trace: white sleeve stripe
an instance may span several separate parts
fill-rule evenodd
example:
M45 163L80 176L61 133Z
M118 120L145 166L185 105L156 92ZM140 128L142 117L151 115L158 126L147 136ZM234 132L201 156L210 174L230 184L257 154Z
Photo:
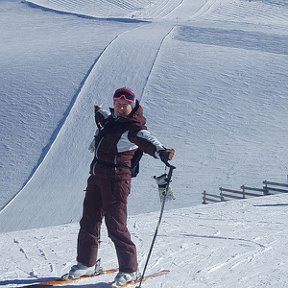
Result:
M129 141L128 136L128 131L127 131L123 133L117 144L117 149L118 153L124 152L137 149L139 147L133 143Z
M146 140L152 144L156 147L156 151L162 150L165 149L163 144L147 130L141 130L137 133L137 137L142 138Z

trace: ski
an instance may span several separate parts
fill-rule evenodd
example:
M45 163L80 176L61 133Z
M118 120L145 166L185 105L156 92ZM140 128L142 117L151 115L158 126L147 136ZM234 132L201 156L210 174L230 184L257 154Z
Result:
M19 287L17 288L44 288L48 287L61 286L70 283L74 283L72 282L78 281L82 279L93 278L97 277L101 275L108 274L112 274L116 272L118 272L118 268L114 268L110 269L106 269L97 274L89 276L81 276L80 278L63 280L64 279L59 278L52 280L48 281L44 281L33 284L27 286Z
M148 280L161 276L168 274L171 271L167 270L161 270L161 271L150 274L146 276L142 279L142 283L147 281ZM138 279L130 282L121 286L117 286L116 284L112 282L111 284L111 288L126 288L132 286L130 285L135 285L139 283L140 283L141 278Z

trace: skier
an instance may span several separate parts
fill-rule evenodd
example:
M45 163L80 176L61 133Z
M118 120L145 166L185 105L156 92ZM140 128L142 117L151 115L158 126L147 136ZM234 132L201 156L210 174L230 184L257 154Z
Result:
M121 286L131 281L136 280L139 276L136 249L127 227L127 201L131 186L131 178L139 159L134 159L140 149L155 158L159 158L166 163L175 156L175 149L166 149L146 128L146 120L143 114L143 110L132 89L124 87L116 90L113 96L114 108L110 108L110 113L102 108L102 104L95 106L95 118L98 128L92 145L95 155L90 167L90 175L87 181L86 193L83 206L83 214L80 224L77 246L77 264L72 266L68 274L62 276L67 279L74 279L86 275L91 275L95 273L101 225L104 217L109 235L115 246L119 267L119 271L114 280L115 286Z

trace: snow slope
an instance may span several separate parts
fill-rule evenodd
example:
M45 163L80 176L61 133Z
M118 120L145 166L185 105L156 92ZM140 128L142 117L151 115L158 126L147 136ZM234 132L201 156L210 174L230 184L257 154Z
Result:
M202 191L216 192L219 186L237 188L243 183L259 187L264 179L284 182L287 174L287 139L288 13L288 3L284 0L173 0L95 1L37 0L21 2L17 0L0 1L0 68L1 72L0 141L0 232L0 287L17 287L56 277L66 272L75 261L78 222L81 212L85 185L91 156L87 150L94 132L93 104L103 102L107 108L112 104L111 96L116 87L128 85L136 90L148 120L148 127L164 144L177 150L173 183L176 200L167 204L155 247L147 273L170 268L170 275L145 283L145 287L175 287L216 288L245 287L249 288L287 287L287 195L279 195L203 206L199 205ZM141 173L134 181L129 203L129 227L138 249L139 267L143 269L158 217L159 204L156 186L150 176L162 174L164 167L159 161L144 157L141 163ZM117 267L114 249L103 227L100 255L104 267ZM107 288L112 276L102 276L97 283L91 279L63 286Z
M239 187L243 183L260 187L264 178L283 182L287 169L287 80L287 16L288 6L282 1L197 0L193 2L185 1L103 1L97 6L98 1L52 1L37 0L24 3L9 1L1 2L1 47L1 68L3 77L0 84L2 103L1 108L1 196L0 231L8 231L77 222L80 217L89 164L92 158L87 149L94 133L93 104L104 102L106 107L112 104L110 96L117 87L126 85L134 88L138 94L147 116L149 129L166 145L177 149L176 170L173 185L177 199L168 208L186 207L201 203L201 193L205 190L216 193L219 186ZM130 202L130 213L135 214L159 210L157 190L151 176L163 173L163 164L146 156L141 164L141 173L134 182ZM80 18L75 15L87 15L82 11L89 8L90 14ZM263 12L259 19L258 10Z
M287 212L288 200L287 196L280 195L216 204L171 210L165 212L147 272L146 274L168 268L171 272L167 275L145 283L143 287L165 287L226 288L232 287L265 288L271 287L284 288L288 286L287 267L288 263L287 246L287 235L288 231ZM76 244L78 225L74 224L6 233L0 234L2 264L0 268L0 287L16 287L31 284L44 279L52 279L67 272L72 264L75 263ZM158 213L153 213L130 216L129 223L132 236L138 248L139 265L141 270L144 266L158 218ZM117 267L113 245L108 239L106 229L102 230L102 241L99 255L105 268ZM108 288L106 281L113 281L113 274L93 279L79 281L63 287Z
M0 108L1 116L1 163L0 167L1 207L15 195L33 174L49 150L77 98L79 91L98 57L114 38L119 34L129 29L125 23L120 24L108 23L104 24L89 20L32 9L23 4L14 1L1 3L1 75L1 100L2 104Z

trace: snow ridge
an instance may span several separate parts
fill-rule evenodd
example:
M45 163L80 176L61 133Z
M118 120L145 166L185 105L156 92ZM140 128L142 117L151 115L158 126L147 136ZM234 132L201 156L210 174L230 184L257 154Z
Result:
M116 19L120 21L132 21L134 18L142 19L158 18L165 17L172 12L179 6L181 5L184 0L155 0L151 1L145 0L139 1L125 0L127 1L111 0L92 0L71 1L67 0L53 0L49 1L45 0L26 0L27 3L33 5L56 11L69 13L83 16L99 18Z
M85 85L86 81L88 81L89 76L97 63L102 56L105 52L106 50L119 35L117 35L104 49L96 59L89 69L82 81L70 104L64 114L57 127L50 138L50 142L46 145L45 149L43 149L44 153L40 157L38 161L38 163L33 169L30 175L27 180L24 184L23 186L18 192L7 204L2 207L0 213L9 207L9 206L18 196L25 187L30 182L34 175L37 171L53 147L53 143L56 141L59 134L62 128L65 124L65 122L71 111L79 96L82 92L83 89L85 89Z

